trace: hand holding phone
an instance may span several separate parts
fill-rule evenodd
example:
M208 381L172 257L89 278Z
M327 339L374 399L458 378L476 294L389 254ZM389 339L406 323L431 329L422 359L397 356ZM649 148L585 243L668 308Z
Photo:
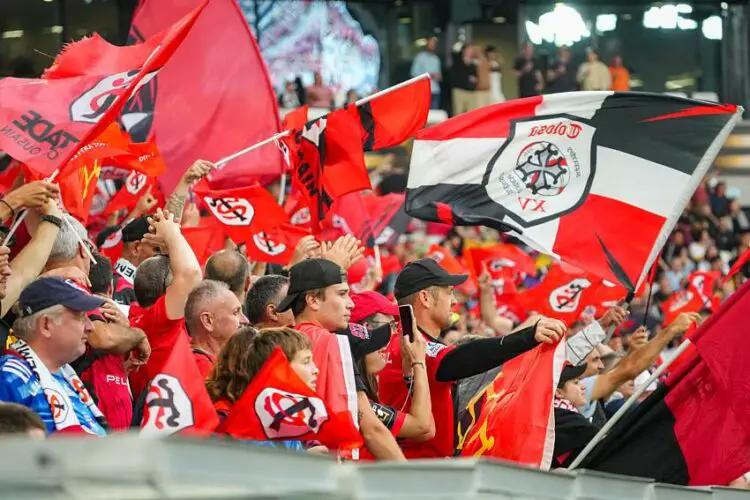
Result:
M414 342L414 318L413 309L411 305L399 305L399 317L401 326L402 334L406 337L408 337L410 342Z

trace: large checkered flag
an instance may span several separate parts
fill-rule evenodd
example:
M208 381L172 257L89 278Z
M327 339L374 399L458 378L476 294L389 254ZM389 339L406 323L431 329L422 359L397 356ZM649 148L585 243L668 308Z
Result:
M619 281L631 291L637 288L659 252L683 209L743 111L738 107L655 94L600 92L577 92L520 99L466 113L418 133L413 148L406 197L406 212L413 217L459 225L484 225L515 234L534 248L604 278Z

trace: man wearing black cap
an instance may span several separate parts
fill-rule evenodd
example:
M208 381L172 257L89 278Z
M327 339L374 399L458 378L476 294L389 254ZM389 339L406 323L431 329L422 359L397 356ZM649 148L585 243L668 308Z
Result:
M122 236L123 248L121 256L114 265L113 271L114 275L114 284L113 301L127 308L136 301L133 284L137 266L146 259L159 253L155 247L142 239L149 231L148 217L144 215L128 223L122 230ZM123 312L127 314L127 309Z
M582 407L586 402L585 390L579 381L588 367L585 362L578 365L566 364L563 368L554 397L554 408L555 428L554 465L558 467L564 467L570 464L595 435L599 431L599 427L593 424L579 412L578 407Z
M81 381L69 364L84 353L88 337L93 331L93 326L86 313L103 306L104 300L90 294L71 281L60 278L38 278L23 290L18 303L19 315L14 324L14 332L19 339L10 347L10 353L0 357L0 401L12 402L29 407L41 417L50 433L58 431L71 432L84 432L96 435L105 435L106 421Z
M483 339L455 347L449 347L438 340L441 330L451 325L452 308L456 304L452 288L467 281L468 275L450 275L434 259L426 258L407 264L397 277L395 285L395 296L400 305L411 305L420 331L427 340L426 361L436 433L434 439L424 442L405 441L401 446L407 458L432 458L453 456L455 444L455 405L453 395L453 382L487 371L537 346L540 342L553 343L565 333L565 325L557 320L544 318L532 326L524 328L508 336ZM400 408L409 403L408 385L403 378L400 342L391 342L388 348L388 364L379 377L380 396L383 402L393 407Z
M276 309L281 312L291 309L295 317L295 328L309 337L313 345L313 359L321 371L318 393L324 400L329 408L334 412L346 410L359 417L359 425L366 447L376 458L403 460L403 456L393 436L374 414L370 406L361 381L357 382L350 347L346 338L332 332L347 328L353 307L345 273L339 265L327 259L307 259L292 266L290 270L290 282L287 294Z

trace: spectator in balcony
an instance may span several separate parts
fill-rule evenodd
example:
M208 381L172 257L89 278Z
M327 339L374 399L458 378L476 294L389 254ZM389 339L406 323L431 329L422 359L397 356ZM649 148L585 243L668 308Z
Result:
M302 105L296 85L293 80L288 80L285 84L283 91L279 94L278 103L281 108L290 109L296 109Z
M611 84L611 90L616 91L630 91L630 72L622 63L622 59L620 55L615 55L612 59L612 63L609 69L612 83Z
M572 62L571 53L569 47L561 47L558 52L558 56L547 73L548 87L549 93L571 92L578 89L578 83L576 80L576 74Z
M328 109L332 109L333 105L333 93L331 89L324 85L321 73L317 72L314 75L314 84L306 88L306 95L307 103L310 107L314 107Z
M592 47L587 50L587 61L582 64L578 69L577 78L582 90L590 91L605 90L609 90L611 86L612 81L609 69L605 64L601 62L597 51Z
M355 105L355 103L361 98L358 94L355 89L350 89L347 93L346 95L344 104L347 105Z
M527 97L539 95L543 87L542 75L536 62L534 56L534 49L532 44L526 43L522 51L522 55L516 61L514 65L514 72L518 80L518 87L519 97Z
M744 233L750 231L750 221L747 216L741 208L739 201L740 200L734 199L729 202L729 215L732 221L733 229L736 234Z
M728 214L730 201L726 194L726 183L720 180L716 185L713 191L710 195L710 204L713 214L717 217L722 217Z
M491 73L490 76L490 103L492 104L504 102L506 100L502 88L502 73L504 62L501 56L497 52L494 46L488 45L485 50L486 57L490 64Z
M451 70L453 85L452 95L453 99L453 116L475 109L475 93L477 82L477 69L474 63L476 56L476 46L471 43L467 43L461 51L460 57L456 59Z
M441 62L439 58L436 54L437 42L437 37L430 37L428 40L424 50L415 57L411 67L410 73L413 78L425 73L429 73L431 80L431 109L439 109L440 105L442 73L441 70Z

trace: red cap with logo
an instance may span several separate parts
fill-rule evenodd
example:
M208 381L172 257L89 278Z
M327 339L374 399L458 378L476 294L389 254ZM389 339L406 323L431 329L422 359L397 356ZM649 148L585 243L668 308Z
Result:
M352 311L350 321L354 323L358 323L367 318L377 313L380 313L393 316L398 318L398 306L379 293L372 291L366 291L359 293L351 293L350 296L355 305Z

